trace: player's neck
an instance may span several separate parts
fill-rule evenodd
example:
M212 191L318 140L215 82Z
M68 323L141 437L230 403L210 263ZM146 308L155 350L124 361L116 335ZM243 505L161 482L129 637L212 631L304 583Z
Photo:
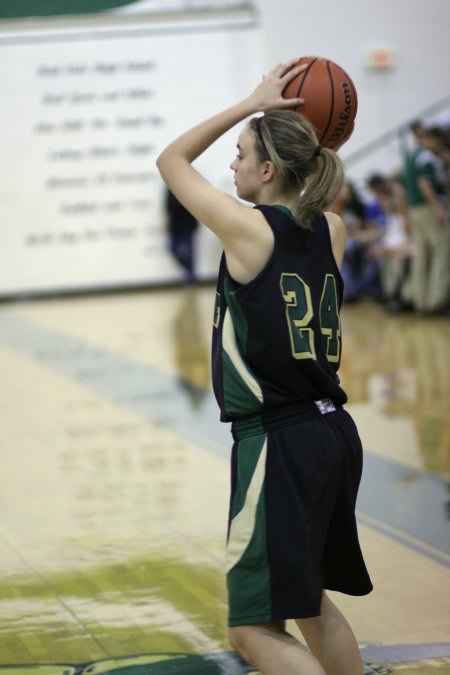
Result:
M280 192L277 190L273 189L273 186L268 186L261 191L259 203L270 205L279 205L284 206L292 212L295 211L298 198L297 190L291 193Z
M293 198L290 198L285 195L281 195L263 203L271 205L277 205L282 206L289 210L291 213L295 213L297 203L298 199L297 197Z

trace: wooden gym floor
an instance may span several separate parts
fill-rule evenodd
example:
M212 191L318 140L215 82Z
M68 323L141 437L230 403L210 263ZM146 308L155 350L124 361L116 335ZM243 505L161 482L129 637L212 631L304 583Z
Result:
M0 304L1 413L0 489L0 675L75 675L107 673L134 675L176 673L236 675L253 672L231 652L226 640L226 602L223 567L228 490L229 429L218 421L218 411L210 390L209 343L214 297L213 286ZM450 516L448 483L450 464L449 319L386 315L380 306L364 303L343 308L344 351L341 373L365 447L365 472L358 505L360 536L376 590L364 599L333 595L355 629L369 673L450 674Z

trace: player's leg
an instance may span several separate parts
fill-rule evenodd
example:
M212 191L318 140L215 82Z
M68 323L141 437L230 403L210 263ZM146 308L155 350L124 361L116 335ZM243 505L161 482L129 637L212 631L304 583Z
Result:
M241 626L230 628L229 637L232 647L249 663L263 675L328 675L314 656L307 651L296 639L285 631L283 622L269 622L258 624ZM351 675L349 670L345 675Z
M297 620L296 622L310 650L322 665L328 675L364 675L364 668L357 642L352 630L344 616L324 592L323 595L320 616Z

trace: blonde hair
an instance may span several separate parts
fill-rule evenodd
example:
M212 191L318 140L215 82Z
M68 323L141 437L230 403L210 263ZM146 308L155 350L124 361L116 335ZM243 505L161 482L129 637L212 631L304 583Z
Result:
M256 149L260 161L270 160L274 165L282 191L297 190L299 195L294 214L297 223L304 228L311 228L315 216L331 204L339 193L344 181L344 169L341 161L333 150L320 146L314 129L307 119L295 111L272 111L260 117L251 118L249 124L255 135Z

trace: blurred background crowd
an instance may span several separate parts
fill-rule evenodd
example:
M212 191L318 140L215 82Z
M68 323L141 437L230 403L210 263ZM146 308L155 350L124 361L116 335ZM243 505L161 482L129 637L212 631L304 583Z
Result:
M450 315L450 223L449 214L450 192L450 126L439 125L427 126L419 119L410 125L412 143L404 153L401 166L390 175L381 172L370 175L362 189L348 179L332 209L344 219L348 228L348 239L342 272L345 284L345 302L354 302L367 297L384 304L387 312L394 313L408 311L426 315Z

